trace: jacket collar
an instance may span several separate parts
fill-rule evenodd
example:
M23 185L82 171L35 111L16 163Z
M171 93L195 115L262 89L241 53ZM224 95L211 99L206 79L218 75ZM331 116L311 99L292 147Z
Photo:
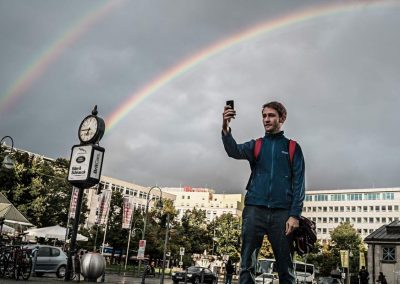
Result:
M265 133L265 138L271 139L275 139L280 138L284 136L284 131L280 131L280 132L272 134L273 133Z

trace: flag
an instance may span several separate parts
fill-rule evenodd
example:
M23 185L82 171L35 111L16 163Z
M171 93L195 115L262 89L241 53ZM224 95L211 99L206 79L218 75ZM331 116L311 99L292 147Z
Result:
M74 186L72 192L71 197L69 211L69 218L71 218L75 219L75 213L77 205L77 203L79 192L79 188L75 187Z
M133 210L132 205L130 202L129 197L124 197L123 200L123 213L122 228L125 229L129 229L131 224L132 212Z
M99 225L104 225L106 222L111 200L111 191L107 190L103 190L102 194L99 197L100 200L99 203L97 218L97 219L96 223Z

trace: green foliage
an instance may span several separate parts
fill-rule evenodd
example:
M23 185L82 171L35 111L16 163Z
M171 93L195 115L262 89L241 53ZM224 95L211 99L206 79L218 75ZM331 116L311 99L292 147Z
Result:
M54 161L45 160L39 156L34 156L24 152L14 152L13 156L16 161L15 169L9 170L0 169L0 190L21 213L33 224L39 227L51 226L58 224L62 226L66 226L69 207L72 190L72 186L67 182L67 177L69 162L65 159L60 158ZM80 225L85 222L87 206L84 198L80 219ZM3 147L0 151L0 159L3 159L5 153Z
M208 231L213 233L214 243L214 254L221 256L225 255L229 255L229 256L233 262L237 262L240 258L240 238L241 234L240 227L240 219L230 213L226 213L228 214L223 214L215 219L209 225Z
M365 247L360 236L354 228L348 221L336 227L331 233L331 241L322 245L316 244L313 251L307 257L307 262L312 263L319 269L321 275L325 276L329 275L332 269L341 268L340 250L349 250L351 256L349 257L350 271L354 272L358 271L359 259L359 251L365 251ZM302 258L298 259L302 261Z

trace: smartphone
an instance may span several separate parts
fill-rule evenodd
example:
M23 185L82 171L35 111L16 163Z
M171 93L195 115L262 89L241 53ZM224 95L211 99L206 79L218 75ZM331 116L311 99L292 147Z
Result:
M227 102L226 100L226 105L231 107L231 109L234 109L234 100L228 100Z

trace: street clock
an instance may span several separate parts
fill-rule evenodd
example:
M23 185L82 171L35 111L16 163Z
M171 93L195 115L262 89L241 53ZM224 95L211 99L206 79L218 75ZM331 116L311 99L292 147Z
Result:
M103 136L105 131L105 123L103 119L97 116L97 107L96 105L92 112L92 114L84 118L79 127L78 135L79 139L81 142L81 144L94 144L98 143Z

